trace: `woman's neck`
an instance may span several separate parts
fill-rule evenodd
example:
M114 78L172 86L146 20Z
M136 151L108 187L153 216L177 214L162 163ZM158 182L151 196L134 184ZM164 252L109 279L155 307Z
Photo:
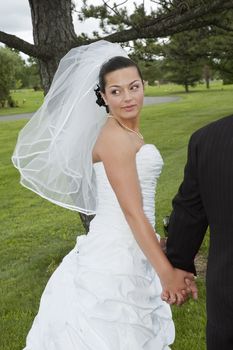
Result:
M128 119L118 117L111 114L109 114L109 118L111 116L112 118L110 119L115 119L125 126L137 132L139 131L139 122L137 117L133 118L126 118Z

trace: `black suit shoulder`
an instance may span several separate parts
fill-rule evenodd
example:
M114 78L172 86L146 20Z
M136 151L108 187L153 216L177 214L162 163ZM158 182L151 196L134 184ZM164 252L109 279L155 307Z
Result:
M197 130L191 135L190 142L197 143L203 141L203 142L210 137L218 137L219 134L222 134L223 130L228 133L232 135L233 131L233 115L228 115L230 116L227 116L212 122L204 126Z

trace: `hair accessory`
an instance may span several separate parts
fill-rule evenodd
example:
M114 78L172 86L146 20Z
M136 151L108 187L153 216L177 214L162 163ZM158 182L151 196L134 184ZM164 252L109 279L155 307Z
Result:
M100 106L105 106L105 103L101 95L100 91L100 87L97 83L97 88L95 89L94 90L97 97L96 103Z

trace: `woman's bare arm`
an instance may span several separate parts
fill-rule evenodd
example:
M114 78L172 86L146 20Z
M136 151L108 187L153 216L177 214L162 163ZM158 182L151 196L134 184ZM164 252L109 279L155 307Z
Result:
M182 297L181 291L186 289L184 278L191 278L193 274L185 273L183 274L172 267L162 250L153 228L145 214L143 208L143 200L141 194L141 190L137 172L135 156L135 149L131 142L129 136L120 130L115 129L114 132L106 131L102 136L98 146L98 153L100 158L103 162L108 179L116 195L123 212L138 244L156 271L161 281L164 290L169 291L171 298L176 294L181 301Z

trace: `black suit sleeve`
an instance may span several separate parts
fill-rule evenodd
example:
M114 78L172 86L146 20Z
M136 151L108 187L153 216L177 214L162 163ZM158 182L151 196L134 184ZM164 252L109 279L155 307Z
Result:
M172 201L173 210L171 214L168 230L167 251L167 256L173 266L196 274L196 271L194 261L195 256L203 240L208 224L206 215L200 195L198 181L198 158L197 135L193 134L189 142L188 151L188 157L184 172L184 178L177 194Z

